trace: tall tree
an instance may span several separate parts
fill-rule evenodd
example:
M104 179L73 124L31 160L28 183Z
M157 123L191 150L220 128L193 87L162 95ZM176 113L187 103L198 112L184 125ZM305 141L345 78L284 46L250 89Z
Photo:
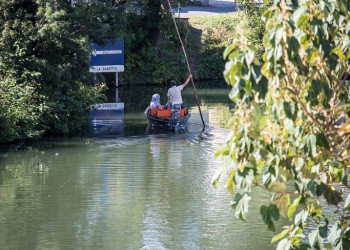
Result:
M1 94L12 98L10 102L10 106L6 106L8 101L0 103L1 109L9 111L2 114L9 114L0 118L7 121L0 125L4 131L0 141L7 141L30 138L47 132L62 133L71 133L79 130L87 124L86 119L90 104L94 101L94 89L84 83L89 81L88 62L90 50L89 45L91 40L101 42L103 38L112 38L116 36L118 9L112 9L109 1L77 1L73 7L69 1L61 0L19 0L17 1L0 1L0 27L2 31L0 35L0 79L2 90ZM29 112L27 107L32 107Z
M214 185L228 172L225 184L229 190L236 193L233 204L236 216L245 221L252 190L257 187L272 193L271 203L261 206L260 211L263 220L270 230L275 230L275 222L282 216L290 220L290 225L284 227L283 231L272 239L272 242L279 241L277 249L305 248L309 247L333 249L350 249L350 201L348 177L350 162L350 100L348 79L350 70L350 2L345 0L330 1L326 0L293 0L293 6L288 5L285 0L279 0L262 15L266 23L266 30L263 41L265 50L262 65L256 57L256 49L245 40L237 41L226 49L224 56L227 60L224 76L226 80L232 87L230 98L236 103L237 107L231 121L232 131L224 148L217 152L217 156L221 156L225 163L214 178ZM306 227L309 238L303 240Z

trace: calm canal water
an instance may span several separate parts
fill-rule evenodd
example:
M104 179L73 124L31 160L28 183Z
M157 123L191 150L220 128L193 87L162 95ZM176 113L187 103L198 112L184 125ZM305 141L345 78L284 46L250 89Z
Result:
M269 243L273 234L267 231L259 213L259 205L270 198L262 190L255 193L251 205L247 224L236 219L230 205L233 198L223 187L223 182L218 190L211 185L211 179L222 161L213 158L215 151L222 147L228 133L224 126L229 114L228 90L206 89L198 90L205 120L209 123L209 128L202 134L201 123L192 95L191 88L184 93L184 99L192 114L188 131L179 133L146 133L147 121L143 113L145 106L150 100L152 93L157 92L165 99L166 89L161 88L144 90L140 87L139 92L125 88L120 90L120 97L125 103L125 125L123 134L104 137L85 137L65 139L48 139L37 144L20 150L7 150L1 153L0 160L0 249L241 249L271 249L275 247Z

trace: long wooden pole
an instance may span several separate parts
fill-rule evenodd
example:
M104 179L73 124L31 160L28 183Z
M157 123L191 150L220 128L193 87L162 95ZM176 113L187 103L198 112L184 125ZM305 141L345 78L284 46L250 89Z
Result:
M187 67L190 75L192 75L191 69L189 63L186 51L181 37L176 23L175 17L172 12L172 17L176 31L180 41L182 48L186 61ZM199 102L196 90L194 83L193 77L191 77L192 87L193 87L195 99L198 107L201 119L204 127L205 127L205 123L202 114ZM170 8L170 10L172 10L172 6L171 5L170 0L167 0Z

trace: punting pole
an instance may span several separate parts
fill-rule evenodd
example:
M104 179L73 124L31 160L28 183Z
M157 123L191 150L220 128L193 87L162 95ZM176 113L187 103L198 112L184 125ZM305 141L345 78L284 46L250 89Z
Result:
M186 51L181 37L176 23L175 17L172 12L172 17L175 27L178 36L182 47L183 52L185 56L187 67L190 75L192 75L190 66L188 60ZM205 127L205 123L202 114L196 90L194 83L193 76L191 79L192 85L194 92L195 99L198 107L201 119L204 127ZM171 0L167 0L169 5L171 11L172 7L170 1Z

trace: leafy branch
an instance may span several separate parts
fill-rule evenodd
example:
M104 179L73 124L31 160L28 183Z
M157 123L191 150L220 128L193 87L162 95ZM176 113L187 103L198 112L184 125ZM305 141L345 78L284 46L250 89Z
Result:
M274 223L281 215L289 218L292 224L271 240L279 241L277 249L288 249L300 247L303 232L310 218L318 224L309 236L308 247L347 248L350 243L350 232L348 216L350 209L350 195L346 200L343 207L344 193L334 187L341 185L349 190L347 169L350 165L350 122L349 118L350 98L346 84L350 69L350 4L344 0L332 1L293 0L293 8L287 5L285 0L277 0L273 6L264 12L265 27L263 63L259 62L255 47L245 40L236 41L224 51L224 57L227 61L224 73L225 79L232 87L230 98L238 105L231 121L232 132L227 141L226 147L217 152L225 163L223 170L232 169L225 186L232 192L245 192L235 196L239 205L233 207L239 218L244 218L247 211L248 198L253 186L273 193L271 204L261 206L260 214L270 230L274 230ZM323 210L319 200L322 195L328 204L338 208L330 211L340 220L328 227L329 220ZM290 190L286 191L286 184L294 180L294 191ZM296 197L293 202L289 201L291 196Z

